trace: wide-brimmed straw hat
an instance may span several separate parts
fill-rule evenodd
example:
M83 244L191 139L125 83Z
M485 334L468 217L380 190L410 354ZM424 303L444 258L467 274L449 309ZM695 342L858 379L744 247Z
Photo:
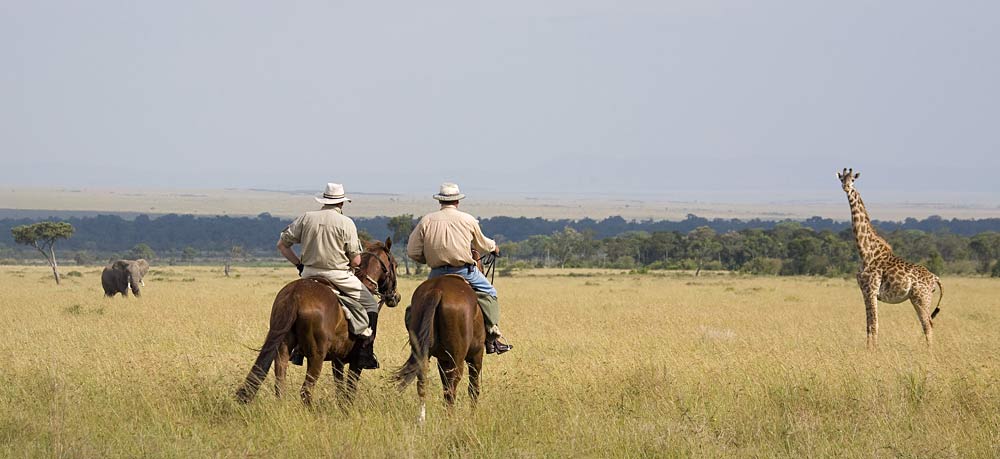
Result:
M439 201L457 201L462 199L466 196L461 193L457 184L446 182L441 184L439 193L434 195L433 198Z
M342 184L332 183L327 183L325 190L321 195L316 195L315 200L320 203L327 205L336 204L344 202L351 202L351 199L347 198Z

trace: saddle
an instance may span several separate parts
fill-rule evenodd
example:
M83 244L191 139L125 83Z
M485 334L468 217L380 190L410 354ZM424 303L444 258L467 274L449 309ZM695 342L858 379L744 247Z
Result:
M306 277L305 279L319 283L327 287L335 294L336 294L341 303L342 308L344 308L346 314L350 316L348 305L354 306L357 309L364 309L363 305L358 301L346 295L337 288L336 285L327 279L322 277Z

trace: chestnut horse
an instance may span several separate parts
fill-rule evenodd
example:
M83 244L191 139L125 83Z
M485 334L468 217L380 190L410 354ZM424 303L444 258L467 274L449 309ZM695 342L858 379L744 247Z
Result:
M479 381L484 353L485 332L483 318L476 294L464 278L457 275L445 275L424 281L413 293L410 320L407 326L411 355L405 364L395 372L394 377L401 391L416 378L420 405L419 421L423 422L426 417L426 371L431 356L436 357L446 400L449 406L453 406L456 395L457 386L463 374L462 363L467 364L469 369L469 386L468 391L472 405L476 404L480 391Z
M290 350L297 345L307 360L307 375L300 391L301 398L306 405L312 404L311 391L322 370L323 360L331 360L338 393L349 402L353 396L361 370L351 363L345 389L344 366L353 360L356 339L348 333L348 322L337 295L331 290L332 284L321 278L305 278L292 281L279 291L273 304L270 319L270 328L254 365L236 396L241 403L251 402L274 362L275 392L280 397L284 392ZM391 239L387 238L384 244L376 242L367 246L361 257L361 262L355 274L372 293L380 297L380 303L395 308L400 298L396 290L396 263L391 253Z

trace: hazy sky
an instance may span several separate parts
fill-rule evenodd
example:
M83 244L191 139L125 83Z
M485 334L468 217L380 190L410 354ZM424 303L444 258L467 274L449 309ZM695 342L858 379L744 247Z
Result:
M0 185L22 186L318 189L328 181L345 182L351 191L434 192L441 180L457 180L465 190L615 194L709 191L800 193L829 191L842 198L833 172L846 165L862 170L864 189L898 192L996 192L1000 167L1000 3L993 1L649 1L342 2L338 1L6 1L0 8Z

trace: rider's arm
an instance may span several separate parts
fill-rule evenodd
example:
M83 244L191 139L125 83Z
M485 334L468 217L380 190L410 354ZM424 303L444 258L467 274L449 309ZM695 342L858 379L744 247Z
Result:
M356 267L360 265L360 254L362 251L362 246L355 225L352 220L347 227L347 231L345 232L346 238L344 245L344 251L351 267Z
M276 245L277 249L288 261L297 266L301 263L300 259L291 248L296 243L300 243L301 239L302 217L298 217L280 233L279 239Z
M294 265L297 265L301 263L299 258L292 249L290 245L286 245L285 240L279 239L276 246L278 251L289 261Z
M417 263L426 264L426 260L423 251L423 220L415 226L409 237L407 247L407 256L417 262Z
M498 253L499 249L495 241L485 236L482 231L478 221L472 219L472 225L473 241L472 241L474 248L483 252L489 252Z

